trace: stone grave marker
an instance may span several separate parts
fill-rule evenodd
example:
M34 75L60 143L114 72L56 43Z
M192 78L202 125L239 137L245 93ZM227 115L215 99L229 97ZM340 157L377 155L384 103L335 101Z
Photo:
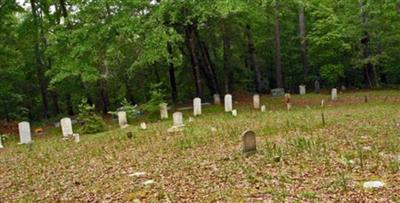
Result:
M272 89L271 92L272 96L275 97L284 96L285 92L286 91L282 88L275 88L277 89Z
M2 144L2 137L0 135L0 149L3 149L4 147Z
M80 134L74 133L76 134L73 134L74 139L76 143L79 143L80 141Z
M225 112L231 112L233 109L232 99L232 95L228 94L226 96L225 94L224 102Z
M173 127L182 127L184 126L183 121L183 114L180 112L175 112L173 115Z
M337 101L337 89L335 88L333 88L331 92L331 100L333 101Z
M318 93L319 95L320 91L320 84L318 80L316 80L314 84L314 89L315 93Z
M247 130L243 132L241 138L242 136L243 147L243 151L245 154L254 153L257 151L256 144L256 135L253 131Z
M221 103L220 95L218 94L214 94L213 97L215 106L216 105L220 105Z
M31 142L32 142L31 135L30 123L25 121L24 122L20 122L18 125L20 140L20 144L27 144Z
M232 111L232 116L237 117L237 110L235 109L233 110Z
M61 122L61 128L63 136L64 137L72 136L73 134L72 122L70 118L66 117L66 118L61 119L60 124Z
M202 106L201 99L199 98L195 98L193 101L193 114L194 116L198 116L202 114Z
M127 116L125 111L120 111L116 114L118 115L118 120L120 128L126 128L128 125Z
M143 121L140 125L140 127L142 130L146 130L147 128L147 124L144 122Z
M300 95L305 95L306 93L306 86L304 85L300 85L299 87L299 91Z
M267 106L263 105L261 107L261 112L266 112L266 107Z
M160 115L161 119L168 119L169 115L168 117L168 107L166 103L162 103L159 105L160 109Z
M285 101L287 108L288 111L290 111L292 107L291 100L291 95L287 93L286 95L285 93Z
M256 94L253 96L253 106L255 109L259 109L260 107L260 95Z

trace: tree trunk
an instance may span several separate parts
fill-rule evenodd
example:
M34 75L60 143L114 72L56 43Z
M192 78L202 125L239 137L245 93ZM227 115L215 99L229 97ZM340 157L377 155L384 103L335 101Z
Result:
M224 69L225 75L224 73L225 81L225 93L232 93L234 89L234 77L230 61L231 57L231 39L230 39L225 26L224 25L223 42L223 52L224 50L223 57L223 63Z
M178 94L176 81L175 74L174 64L170 61L169 64L169 77L171 89L171 94L173 103L177 103ZM167 47L170 59L172 59L172 54L173 54L171 45L168 43Z
M106 114L108 113L109 105L109 101L107 87L107 82L105 78L101 78L103 79L100 79L99 84L98 82L99 88L100 97L102 104L102 110L104 114Z
M262 83L261 76L262 78L261 72L258 65L256 61L255 46L253 40L253 38L250 25L247 24L246 26L246 30L248 46L249 60L250 66L254 72L255 76L255 81L256 91L257 93L261 93L265 91L263 89L262 87Z
M56 92L51 92L51 94L53 102L54 107L55 115L59 115L61 112L59 105L58 96Z
M283 78L282 71L281 52L281 38L280 40L281 34L281 29L279 16L279 12L277 8L275 10L275 56L276 74L276 84L277 88L283 88Z
M309 71L308 62L307 50L306 35L305 17L305 13L304 8L303 6L300 7L299 16L299 26L300 40L301 50L302 60L304 72L304 77L303 81L306 83L307 83Z
M204 68L207 75L207 79L211 82L212 89L209 89L213 92L211 93L216 93L220 94L220 90L218 82L216 75L215 69L211 61L210 55L209 54L209 50L206 44L200 40L199 39L197 35L197 39L199 40L199 44L202 57L205 64L205 68Z
M129 79L127 75L124 75L123 78L124 78L124 82L126 91L126 98L129 102L130 103L134 105L136 104L136 100L135 102L132 92L132 86L129 81Z
M194 27L197 25L194 24L186 26L185 33L186 31L186 42L191 58L192 67L193 75L195 81L196 93L196 97L201 97L202 93L201 85L200 70L199 63L196 52L196 47L195 36L193 28Z
M74 115L73 107L72 98L71 94L69 93L67 93L66 96L67 107L68 115L72 116L73 115Z

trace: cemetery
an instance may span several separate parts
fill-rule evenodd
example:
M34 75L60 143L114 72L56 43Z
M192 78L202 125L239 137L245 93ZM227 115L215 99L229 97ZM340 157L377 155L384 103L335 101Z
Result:
M95 134L77 134L78 123L72 124L71 118L62 118L60 126L45 130L44 135L35 135L32 130L35 126L23 121L18 125L20 138L10 137L2 141L0 171L1 201L21 200L82 201L106 200L111 201L214 201L219 200L248 202L269 199L277 201L316 201L329 200L352 201L375 200L398 201L399 188L400 144L400 113L399 109L400 93L396 91L363 91L357 92L340 93L336 95L324 94L290 95L291 110L287 111L288 98L261 95L249 96L247 100L237 101L234 95L225 96L224 104L199 107L199 101L194 100L192 108L178 113L161 105L159 119L150 120L145 116L132 120L127 120L126 113L118 113L118 117L108 123L110 130ZM237 110L235 117L225 110ZM63 138L73 136L72 140ZM323 111L325 118L320 118ZM364 102L367 95L369 100Z

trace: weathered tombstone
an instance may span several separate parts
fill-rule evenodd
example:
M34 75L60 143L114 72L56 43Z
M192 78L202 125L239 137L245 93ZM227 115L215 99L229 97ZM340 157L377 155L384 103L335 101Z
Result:
M226 94L224 100L225 112L231 112L233 109L232 99L232 95L228 94Z
M314 89L315 93L318 93L319 95L320 91L320 84L318 80L316 80L314 84Z
M291 101L291 95L289 94L285 94L285 101L287 108L288 111L290 111L292 106Z
M4 147L2 144L2 137L0 135L0 149L3 149Z
M198 116L202 114L202 108L201 99L199 98L195 98L193 101L193 114L194 116Z
M232 111L232 116L237 117L237 110L235 109L233 110Z
M220 95L218 94L214 94L213 97L215 106L216 105L220 105L221 103Z
M160 109L160 115L161 119L168 119L169 115L168 117L168 107L166 103L162 103L159 105Z
M74 139L76 143L79 143L80 141L80 135L78 134L73 134Z
M300 95L305 95L306 93L306 86L304 85L300 85L299 88Z
M271 92L272 96L275 97L284 96L285 92L286 91L282 88L275 88L277 89L272 89Z
M253 105L255 109L259 109L260 107L260 95L256 94L253 96Z
M140 127L142 130L146 130L147 128L147 124L144 122L143 121L140 125Z
M188 120L189 123L193 122L193 117L189 117Z
M266 112L266 107L267 106L263 105L261 107L261 112Z
M24 122L20 122L18 125L19 131L20 140L20 144L27 144L31 142L32 141L31 136L31 134L30 123L25 121Z
M246 130L246 131L242 133L243 149L244 154L255 153L257 149L256 146L256 136L254 132L249 130Z
M183 121L183 114L180 112L175 112L173 115L173 126L176 127L182 127L184 126Z
M126 113L125 111L120 111L117 113L118 117L119 126L122 128L126 128L128 125Z
M72 122L70 118L66 117L66 118L61 119L60 124L61 122L61 126L63 137L65 137L72 136L73 134Z
M337 101L337 89L335 88L333 88L331 92L331 100L333 101Z

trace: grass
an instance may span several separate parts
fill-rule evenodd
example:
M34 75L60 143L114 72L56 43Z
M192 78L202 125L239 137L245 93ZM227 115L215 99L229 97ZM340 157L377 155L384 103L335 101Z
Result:
M400 195L400 163L396 157L400 154L400 113L399 109L400 91L375 91L340 94L337 103L329 102L329 95L310 94L303 96L292 96L293 104L293 111L287 112L282 98L263 97L262 103L267 105L268 112L264 113L251 109L251 97L246 101L240 101L234 105L238 110L238 117L234 118L229 114L223 113L223 106L208 106L203 109L203 115L195 118L193 123L187 123L183 131L172 134L166 132L172 124L171 120L148 123L148 131L139 130L140 121L136 121L127 129L117 129L93 135L81 135L81 141L78 145L72 141L63 141L58 130L53 129L44 138L33 137L34 141L32 145L17 145L17 139L9 139L4 144L6 148L0 151L0 202L17 201L132 201L136 199L147 202L252 202L268 200L280 202L284 201L313 202L329 201L360 202L365 201L400 202ZM252 129L257 135L257 153L251 157L242 155L240 134L247 129ZM384 188L373 190L366 190L362 188L363 181L380 180L386 183ZM321 109L319 105L321 99L325 99L326 105L324 111L326 126L322 126ZM133 172L147 172L144 177L130 177ZM147 186L142 183L148 179L156 182ZM133 132L134 138L128 139L126 135L127 132ZM190 110L184 113L186 120L191 114ZM368 104L364 101L368 94ZM214 133L211 128L218 129Z

